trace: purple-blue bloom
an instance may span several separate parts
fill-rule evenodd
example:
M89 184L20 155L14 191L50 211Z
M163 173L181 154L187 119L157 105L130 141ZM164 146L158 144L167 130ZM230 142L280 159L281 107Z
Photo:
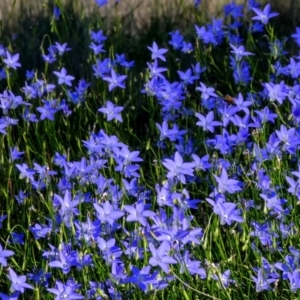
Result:
M152 256L149 261L149 264L153 266L159 266L164 272L168 274L169 272L169 264L177 264L177 261L172 257L168 255L168 253L171 249L170 244L168 241L163 241L157 249L156 249L152 243L149 244L149 248L151 252Z
M214 178L215 178L218 184L218 185L217 189L218 193L223 193L227 192L231 194L242 190L241 186L240 188L240 183L238 180L230 179L229 180L228 175L226 169L223 169L220 177L214 174Z
M137 267L133 266L131 268L132 275L128 277L121 282L126 283L132 283L138 286L143 292L147 293L149 289L149 285L156 283L157 281L156 277L158 276L158 271L157 271L152 274L150 273L151 269L150 265L145 267L140 270Z
M265 26L269 21L269 19L278 15L278 13L272 13L270 12L271 8L270 4L267 4L263 10L264 11L262 11L257 8L252 8L254 12L255 12L257 16L253 17L252 16L252 20L256 20L261 21Z
M183 257L183 261L180 260L180 272L181 274L186 272L187 271L192 275L199 275L201 279L205 279L207 275L205 269L201 267L201 262L196 260L191 261L189 253L187 250L184 253Z
M26 282L26 277L25 275L21 276L19 276L15 273L13 269L9 268L9 275L7 276L11 282L11 286L10 288L11 292L18 291L22 293L23 294L26 288L29 289L33 289L33 287L27 283Z
M10 161L12 162L16 160L21 159L24 154L24 152L19 152L17 147L11 148L10 146L9 151L10 149Z
M11 256L15 254L13 251L8 250L4 250L1 244L0 245L0 264L5 267L7 266L7 262L6 258Z
M21 66L22 65L18 62L19 58L19 54L12 55L8 52L10 51L6 51L6 58L2 60L6 64L7 68L11 68L16 69L16 68Z
M181 47L181 52L185 53L189 53L193 51L193 47L191 43L189 43L183 42L182 49Z
M236 282L236 281L232 279L230 279L230 275L231 271L230 270L226 270L224 273L219 275L219 276L215 274L212 275L212 278L220 282L221 286L221 287L225 288L229 287L229 285L237 283Z
M34 273L29 273L27 274L29 279L33 281L35 284L36 285L46 287L48 287L50 278L51 278L52 274L50 273L45 272L43 269L37 270L35 268Z
M273 210L277 212L283 212L284 210L282 206L283 202L282 200L278 198L276 193L274 192L272 193L268 193L268 195L262 194L260 194L260 197L264 199L267 207L268 209Z
M7 218L7 215L1 215L0 218L0 229L1 229L3 225L3 221Z
M218 121L214 121L214 113L215 112L211 111L205 116L203 116L203 115L199 113L195 113L196 117L198 117L199 121L195 124L198 126L202 127L204 131L209 131L213 133L214 131L214 127L217 126L221 126L222 124L222 123Z
M169 35L171 35L171 41L169 41L169 44L172 45L175 50L180 49L182 47L183 43L183 39L184 39L183 37L177 29L175 32L170 32Z
M74 199L73 201L71 193L68 189L65 192L64 198L56 194L54 194L53 201L54 209L58 209L59 206L59 214L62 219L62 220L68 228L70 228L73 222L74 215L78 215L79 213L77 206L78 206L80 201L78 199Z
M0 296L1 300L18 300L20 295L20 292L14 292L14 293L10 295L5 295L7 294L0 293Z
M230 46L233 50L232 49L231 53L235 54L235 58L238 63L244 56L254 55L253 53L245 51L245 49L243 45L242 45L238 47L233 46L235 45L230 44Z
M72 85L71 81L75 79L73 76L69 75L67 75L67 72L65 68L62 68L60 72L56 71L53 71L53 72L58 78L59 79L58 83L60 84L64 84L64 83L69 86L73 86Z
M166 61L165 56L164 58L164 54L169 50L163 48L159 49L156 43L157 42L153 42L152 47L146 47L152 52L151 57L153 60L158 58L162 60L162 61Z
M62 249L58 254L57 260L51 261L48 265L53 268L60 268L64 274L68 274L70 271L72 266L76 266L78 264L75 256L76 252L74 251L70 252L72 253L67 253L66 249Z
M55 5L53 9L53 16L55 20L58 20L61 14L60 8L59 7Z
M192 75L192 70L189 68L186 72L178 71L177 71L179 75L181 80L182 80L185 85L192 84L193 84L195 80L199 79L199 76L197 75Z
M95 0L96 4L100 7L104 6L108 4L108 0Z
M218 97L216 93L214 93L215 89L210 87L206 87L206 85L204 83L200 82L201 87L197 87L196 90L203 92L201 94L201 98L204 100L206 100L210 98L211 97Z
M112 69L111 70L111 76L109 77L103 77L103 81L104 80L108 82L109 82L109 91L111 91L116 87L125 88L125 86L123 82L127 77L126 75L122 75L118 76L116 72Z
M51 232L52 228L49 226L43 225L45 224L39 225L41 224L34 224L36 225L32 226L29 227L31 232L32 232L36 240L41 238L45 238Z
M90 46L90 47L93 51L95 55L98 55L99 53L103 53L107 52L103 49L103 46L105 45L101 44L98 45L92 42Z
M175 138L172 138L176 136L177 132L173 127L173 129L169 129L168 127L168 123L165 119L165 121L163 121L162 125L156 123L156 125L160 132L160 141L162 141L167 138L169 138L171 140L175 140Z
M40 118L40 120L44 120L47 119L53 121L54 121L55 113L58 111L56 107L55 109L55 104L54 100L51 100L51 102L47 100L42 100L43 103L44 101L44 107L38 107L35 109L41 113Z
M298 271L297 269L292 272L288 272L288 277L290 284L290 288L292 293L296 292L299 288L300 290L300 274L299 269Z
M205 26L203 26L200 28L196 25L195 24L196 34L197 32L197 36L200 40L204 40L202 41L206 44L212 43L210 44L216 45L217 43L213 33L208 30L206 30Z
M76 291L76 287L71 286L67 284L63 284L62 282L58 281L56 281L56 288L51 288L47 289L48 291L57 296L53 299L55 300L59 300L63 299L68 300L80 299L84 299L84 296L81 295L75 292Z
M256 292L260 292L266 290L272 290L271 284L278 280L273 278L272 278L267 274L263 268L262 268L258 270L257 277L251 276L252 280L255 282L256 286Z
M106 107L101 107L103 108L98 109L98 111L103 113L107 115L107 121L110 121L114 119L120 121L118 122L122 122L123 121L122 117L120 113L124 108L120 106L115 106L111 101L107 101L106 103Z
M244 222L244 218L240 216L241 211L240 210L236 208L236 204L235 203L227 202L223 202L222 200L218 199L214 201L208 198L205 199L213 206L214 213L215 213L220 216L220 221L221 225L227 224L230 225L234 222Z
M284 99L288 96L288 94L285 90L285 86L283 81L282 80L279 84L267 83L264 84L268 91L269 100L272 102L276 100L279 104L282 104Z
M21 172L20 177L21 179L26 178L31 179L29 180L34 180L33 175L37 172L34 170L29 168L27 164L23 163L22 165L17 164L15 165L19 170Z
M184 163L182 157L177 151L174 156L174 161L170 159L166 159L163 163L163 165L167 168L169 172L168 172L167 176L170 180L175 178L177 179L185 185L186 181L185 175L188 175L193 176L194 169L195 165L194 163Z
M148 67L150 71L150 78L155 77L155 76L159 77L163 79L166 78L160 73L167 71L167 68L158 67L158 62L156 58L153 63L147 63Z
M66 46L68 46L68 44L67 43L61 44L60 45L57 41L55 44L56 51L57 50L59 55L62 56L64 52L65 53L67 51L72 50Z
M295 154L297 146L300 144L300 139L298 135L296 133L296 128L291 128L287 129L285 125L281 125L279 130L275 130L278 139L273 141L274 142L273 146L276 148L280 147L282 151L286 151L291 154Z
M147 226L147 222L146 217L151 217L155 215L155 213L154 212L149 210L145 210L145 206L144 202L141 201L135 205L135 207L130 205L126 205L124 206L124 210L129 213L129 214L126 219L129 222L139 222L141 225L146 226Z
M105 35L104 37L103 30L100 30L96 32L92 31L90 32L91 36L91 39L95 42L99 44L100 44L108 38Z
M125 214L121 211L117 210L116 211L113 207L108 201L106 201L101 205L94 203L93 205L97 213L97 218L100 220L102 224L107 222L111 225L113 225L115 221L122 217Z
M291 37L293 37L299 47L300 45L300 27L296 27L296 33L292 34Z

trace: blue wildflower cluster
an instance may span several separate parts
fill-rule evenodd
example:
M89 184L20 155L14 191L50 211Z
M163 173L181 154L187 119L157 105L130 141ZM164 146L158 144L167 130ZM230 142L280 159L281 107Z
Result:
M79 77L64 63L74 51L68 41L56 41L39 54L45 70L23 70L19 51L12 45L0 45L0 82L5 87L0 92L1 183L0 202L0 299L138 299L142 298L196 299L195 296L216 299L256 299L258 293L270 291L286 300L300 289L299 209L300 197L300 88L298 79L300 72L300 58L285 51L288 39L300 46L300 27L288 38L276 38L271 20L279 14L272 11L269 4L263 7L251 0L245 8L232 2L224 7L224 19L211 19L208 24L191 24L194 36L188 39L178 30L168 33L169 40L161 44L157 41L141 46L148 50L149 59L142 70L136 70L136 62L128 59L125 53L115 54L103 29L99 28L90 31L88 75ZM62 18L61 8L55 5L51 22L60 22ZM194 1L193 11L198 15L202 1ZM246 34L242 34L244 17L249 24ZM100 10L109 1L95 0ZM17 80L23 72L27 80L21 83ZM175 56L177 66L167 64ZM259 38L267 40L260 50Z

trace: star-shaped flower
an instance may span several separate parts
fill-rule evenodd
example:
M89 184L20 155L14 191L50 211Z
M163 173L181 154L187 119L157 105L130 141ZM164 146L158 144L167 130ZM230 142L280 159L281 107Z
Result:
M253 11L258 15L254 17L252 17L253 20L257 20L262 22L265 26L268 23L269 19L278 15L278 13L272 13L270 12L271 8L270 4L267 4L263 10L263 11L260 10L256 8L253 8Z

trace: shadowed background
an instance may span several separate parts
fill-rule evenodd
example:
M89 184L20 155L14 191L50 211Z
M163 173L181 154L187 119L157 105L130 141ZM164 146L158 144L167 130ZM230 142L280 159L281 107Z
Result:
M149 25L152 15L160 16L167 13L170 18L175 19L179 16L183 9L191 9L195 0L120 0L116 8L115 0L108 0L109 5L100 8L99 9L94 0L61 0L57 1L53 0L0 0L0 21L5 29L13 27L19 22L19 18L31 20L49 15L53 6L56 2L64 6L71 6L78 15L82 15L91 16L98 12L102 16L107 18L107 28L110 24L109 22L115 15L116 9L121 17L130 16L131 18L126 29L134 33L145 25ZM294 27L299 23L300 0L268 0L257 1L262 4L271 3L272 9L280 12L282 18L287 19ZM201 11L208 16L214 16L222 14L223 5L232 2L227 0L201 0ZM236 0L235 3L240 4L246 4L248 0Z
M10 45L10 51L20 53L20 61L24 70L43 70L44 64L40 53L47 53L47 47L57 41L61 43L67 42L72 50L72 56L68 56L65 65L72 74L79 78L90 78L87 68L90 38L89 31L102 29L109 37L105 44L113 46L114 53L126 53L127 60L135 60L138 71L145 67L145 61L150 58L147 47L155 41L162 46L168 47L169 32L179 29L189 42L194 40L195 36L193 24L203 25L210 21L212 17L220 18L223 14L223 5L232 2L228 0L203 0L199 8L195 9L193 0L121 0L117 5L115 0L109 0L109 5L99 8L94 0L0 0L0 44L6 46ZM276 27L276 32L288 36L295 31L295 26L299 25L300 0L277 0L267 1L261 0L262 8L267 3L271 3L271 10L281 14L271 20ZM61 6L63 12L58 21L53 21L53 9L55 5ZM234 2L246 5L248 0L237 0Z

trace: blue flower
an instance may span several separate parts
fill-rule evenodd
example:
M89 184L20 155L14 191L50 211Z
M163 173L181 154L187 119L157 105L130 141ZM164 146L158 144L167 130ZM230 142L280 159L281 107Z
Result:
M171 179L175 178L177 179L185 185L186 181L185 175L188 175L193 176L193 169L196 165L193 163L184 163L182 158L180 154L176 152L174 157L174 161L170 159L165 159L164 163L163 164L169 171L167 175L168 178Z
M231 271L230 270L226 270L223 274L220 274L220 276L218 276L215 274L212 275L213 279L218 280L216 281L220 282L221 286L224 288L230 287L228 286L231 284L235 284L236 282L235 280L231 279L230 280L230 275Z
M256 286L256 292L260 292L266 290L272 290L272 288L270 284L278 280L276 279L270 278L268 274L266 274L265 270L261 268L258 272L257 275L257 277L251 276L252 280L255 282Z
M169 33L171 36L171 41L169 41L169 44L172 45L175 50L180 49L182 47L183 43L183 37L177 29L175 32L171 32Z
M242 190L240 186L240 182L236 180L232 179L229 179L227 173L226 169L223 169L220 177L219 177L215 175L214 176L218 184L218 188L217 189L219 193L223 193L227 192L231 194Z
M112 69L111 70L111 77L103 77L103 81L104 80L109 82L109 91L111 91L116 87L125 88L125 86L123 82L127 77L126 75L122 75L118 76L116 72Z
M55 5L53 9L53 15L55 20L58 20L61 14L60 8L59 7Z
M1 293L0 292L0 296L1 300L18 300L20 295L20 293L18 292L14 292L14 293L8 296L8 295Z
M111 225L113 225L115 221L122 217L124 214L124 213L118 210L115 210L111 204L107 201L100 205L96 203L93 204L95 209L97 213L97 217L101 222L102 224L107 222Z
M241 211L238 209L236 209L236 204L229 202L223 202L223 200L219 199L218 198L215 202L209 198L205 199L213 206L214 213L215 213L220 216L220 221L221 225L227 224L230 225L235 221L236 222L244 222L244 218L240 216Z
M230 44L230 46L233 50L230 52L235 54L235 58L238 63L244 56L254 55L253 53L245 51L245 49L243 45L242 45L238 47L233 46L235 45Z
M53 200L54 206L56 209L60 206L59 213L60 217L62 217L62 220L68 228L70 228L72 223L73 223L73 216L79 214L79 212L76 206L78 206L80 202L78 199L72 200L72 196L69 190L66 190L65 193L64 198L63 198L56 194L54 194Z
M201 267L201 262L196 260L191 261L189 253L187 250L184 253L183 258L183 262L181 258L180 261L180 272L181 274L186 272L187 271L192 275L199 275L201 279L205 279L206 277L206 273L205 269Z
M54 116L57 111L57 108L55 108L56 103L52 101L55 101L53 100L42 100L44 103L44 107L38 107L35 109L41 113L40 118L40 120L44 120L47 119L53 121L54 121Z
M37 272L36 268L34 273L29 273L27 274L29 279L33 281L36 285L39 285L44 287L48 287L50 278L51 278L51 273L47 273L42 269L38 270Z
M290 288L292 293L296 292L299 288L300 290L300 273L297 269L292 272L289 272L288 274L288 278L290 282Z
M151 252L152 256L149 261L149 264L153 266L159 266L164 272L168 274L169 272L169 264L177 264L177 262L175 259L168 255L168 253L170 250L170 243L167 241L163 241L157 249L156 249L152 243L149 244L149 248Z
M70 271L72 266L76 266L78 264L76 260L76 251L72 251L71 253L67 253L67 247L64 248L66 249L62 249L58 254L57 260L51 261L48 265L52 268L60 268L64 274L68 274Z
M75 285L74 287L67 284L66 285L59 281L56 281L56 288L52 288L46 289L51 293L56 295L56 296L54 300L59 300L63 299L67 300L80 299L84 299L84 296L81 295L75 292L75 291L77 287Z
M45 238L49 233L50 235L51 229L52 231L51 227L47 226L43 224L42 225L38 224L35 224L35 226L31 226L29 227L31 232L32 232L36 240L41 238Z
M104 6L108 4L108 0L95 0L96 4L100 7Z
M21 66L20 62L19 64L18 62L19 58L19 54L11 55L7 50L6 53L6 58L4 59L3 60L7 67L7 68L11 68L16 69L16 68Z
M57 41L55 44L55 48L57 49L59 55L62 56L64 52L65 53L67 51L72 50L69 48L67 48L68 44L67 43L61 44L60 45Z
M300 28L298 27L296 27L296 33L292 34L291 37L293 37L299 47L300 45Z
M106 103L106 107L105 107L98 109L98 111L103 113L107 115L107 121L110 121L114 119L118 120L120 122L124 121L123 120L121 115L120 114L120 113L124 108L120 106L115 106L111 101L107 101Z
M62 68L60 72L56 71L53 71L53 72L59 79L59 84L64 84L64 83L69 86L72 86L71 81L74 80L74 77L70 75L67 75L67 72L65 68Z
M20 176L21 180L23 178L27 178L31 180L35 180L34 179L33 175L37 172L34 170L29 168L27 164L23 163L22 165L17 164L15 165L19 170L21 172Z
M11 148L11 147L9 148L10 152L10 161L12 161L12 162L16 160L21 159L24 154L24 152L19 152L17 147Z
M13 269L9 268L9 275L7 276L11 282L11 287L10 289L12 292L17 291L24 293L25 289L33 289L33 287L27 283L26 282L26 277L25 275L21 276L19 276L15 273Z
M10 257L10 256L14 255L14 252L9 250L5 250L3 249L1 243L0 245L0 264L5 267L7 266L7 264L6 257Z
M201 94L201 98L204 100L206 100L210 98L211 97L218 97L218 95L214 93L215 89L210 87L206 87L206 85L204 83L200 82L201 87L197 87L196 90L203 92Z
M288 94L285 90L285 85L283 81L282 80L279 84L267 83L265 83L265 87L267 88L268 92L269 100L272 102L276 100L279 104L282 104L284 99L288 96Z
M167 68L158 67L158 60L157 62L156 58L152 64L148 63L147 64L149 68L150 72L150 78L154 77L156 76L161 78L164 79L164 76L160 73L167 71Z
M99 55L97 54L102 53L106 52L103 48L103 44L100 44L98 45L92 42L90 46L90 47L93 51L95 55Z
M269 21L269 19L278 15L278 13L271 13L270 11L271 7L270 4L267 4L263 10L264 11L262 11L258 9L253 7L253 11L255 12L257 16L251 18L254 20L257 20L262 22L265 26Z
M155 215L155 213L154 212L149 210L145 210L145 206L144 202L140 201L141 202L137 203L135 207L130 205L126 205L124 206L124 210L129 213L129 214L126 219L129 222L134 222L132 221L138 222L142 225L146 227L148 223L147 222L146 217L151 217Z
M166 61L165 57L162 55L164 54L169 50L162 48L160 50L155 42L153 42L152 47L146 47L152 52L151 57L153 60L158 58L162 60L162 61Z
M95 42L99 44L100 44L108 38L105 35L104 37L103 30L99 30L98 32L91 31L90 33L91 35L91 39Z
M221 126L222 124L222 123L218 121L214 121L214 112L212 111L205 116L201 115L203 114L195 113L195 114L199 119L199 121L195 124L198 126L202 127L204 131L209 131L213 133L214 131L214 127L217 126Z
M159 272L157 271L152 274L150 274L151 269L150 265L145 267L140 270L134 266L132 266L131 269L132 275L123 280L123 283L132 283L138 286L142 291L146 293L150 289L149 285L153 284L157 282L156 278Z
M169 138L171 140L175 140L175 135L176 137L177 131L173 128L174 129L169 129L168 127L168 123L165 119L165 121L163 121L162 125L156 123L156 125L160 132L160 141L162 141L166 138Z
M263 194L260 194L261 198L263 198L265 201L267 208L268 208L277 212L282 212L285 210L282 207L283 202L282 200L277 198L277 194L274 192L272 193L267 195Z
M3 225L3 221L7 218L7 215L1 215L0 218L0 229L1 229Z
M178 71L177 71L179 75L181 80L182 80L185 85L191 84L195 83L193 82L199 78L199 76L198 75L194 75L193 77L192 72L193 71L189 68L186 72Z

